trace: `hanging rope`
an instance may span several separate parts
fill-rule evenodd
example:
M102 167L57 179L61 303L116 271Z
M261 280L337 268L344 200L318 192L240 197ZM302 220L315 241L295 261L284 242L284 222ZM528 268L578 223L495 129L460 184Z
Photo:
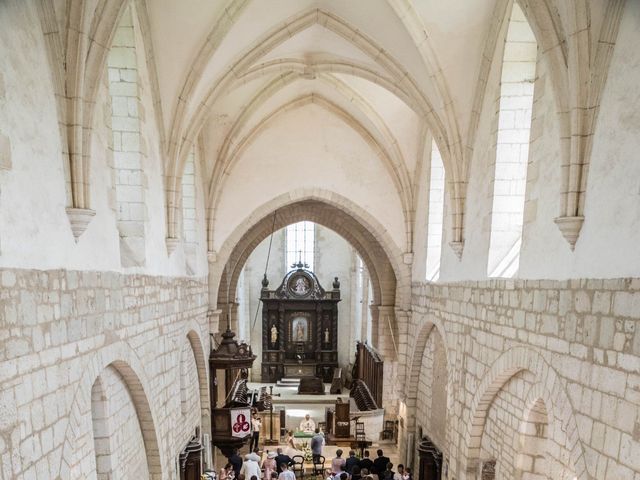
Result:
M272 226L270 237L268 252L265 265L264 275L266 276L268 268L270 257L271 252L274 233L276 219L277 211L274 211L273 217ZM260 302L258 302L256 309L252 326L251 330L252 332L255 328L260 307Z
M392 324L391 325L391 320L389 315L386 315L387 321L390 329L391 335L392 340L396 356L397 359L398 357L398 350L396 342Z

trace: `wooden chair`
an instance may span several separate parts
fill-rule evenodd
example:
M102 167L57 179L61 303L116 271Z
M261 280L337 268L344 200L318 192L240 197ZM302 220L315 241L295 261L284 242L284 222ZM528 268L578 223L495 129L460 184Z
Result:
M314 477L319 475L322 479L323 478L325 469L325 457L321 455L313 458L313 473Z
M386 420L384 429L382 432L382 438L383 440L388 439L393 439L394 433L394 421L392 420Z
M296 455L292 457L292 470L296 476L297 478L297 474L300 473L300 478L304 478L304 457L301 455Z

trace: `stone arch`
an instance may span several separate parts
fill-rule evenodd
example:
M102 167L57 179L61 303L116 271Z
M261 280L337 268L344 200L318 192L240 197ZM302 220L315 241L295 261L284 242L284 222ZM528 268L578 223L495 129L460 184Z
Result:
M425 315L421 315L418 324L418 331L416 336L412 355L406 365L407 370L407 385L405 397L405 402L409 410L411 408L416 409L418 383L422 360L427 343L434 330L440 335L445 351L445 355L447 362L447 371L450 372L449 351L443 324L438 318L432 316L427 318ZM411 415L410 410L407 414Z
M372 282L375 307L371 310L375 317L376 310L385 309L393 320L395 313L393 307L407 309L410 301L410 271L403 261L402 254L380 224L369 214L346 198L332 192L314 189L301 189L275 198L257 210L248 218L226 239L210 272L210 286L211 303L226 311L235 298L235 292L239 275L248 257L258 244L271 233L272 229L277 230L289 224L304 220L315 222L333 230L347 240L358 252L369 270Z
M156 430L158 415L153 404L148 401L151 396L151 383L147 377L142 363L133 350L125 342L118 342L109 345L95 353L84 368L71 407L62 450L61 463L57 480L66 480L78 477L77 441L83 416L91 411L91 397L92 387L102 371L111 365L122 376L130 391L139 421L146 450L148 468L151 480L162 480L162 472L168 469L165 453L160 446L159 439Z
M584 457L583 447L579 435L573 407L567 394L562 380L548 362L537 352L525 347L517 346L506 351L495 361L478 386L470 408L470 417L468 421L465 434L466 442L462 447L462 455L460 459L463 466L462 474L466 474L465 479L473 478L480 466L481 442L488 412L497 394L513 376L524 370L531 372L544 389L549 392L547 404L550 418L560 419L562 423L561 427L566 434L567 440L566 444L571 456L571 460L576 471L576 478L580 480L589 480Z
M208 365L206 351L206 346L202 341L202 337L200 333L201 329L196 325L190 325L186 337L192 350L194 356L197 369L201 409L201 423L204 433L211 433L211 417L209 391L208 370Z
M401 439L401 446L404 445L406 453L405 461L409 462L415 453L407 451L412 447L409 443L409 437L412 433L417 443L424 433L432 437L432 432L423 432L424 424L419 429L418 414L418 403L420 378L423 360L428 343L433 335L439 337L443 350L446 373L446 384L444 388L445 402L444 406L445 412L448 412L450 399L451 372L449 357L449 352L446 334L442 323L438 318L419 315L417 324L414 322L415 334L412 355L406 359L405 368L405 388L401 390L405 395L403 400L406 407L406 421L405 438ZM447 451L448 438L445 419L443 438L444 444L438 445L441 450ZM418 431L422 433L417 435Z

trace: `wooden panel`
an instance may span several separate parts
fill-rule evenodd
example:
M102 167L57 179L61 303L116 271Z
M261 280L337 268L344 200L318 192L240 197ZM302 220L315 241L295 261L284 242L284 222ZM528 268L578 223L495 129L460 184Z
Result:
M355 372L356 372L356 378L365 382L378 406L382 407L382 393L384 373L384 363L377 353L368 345L359 342L357 346Z

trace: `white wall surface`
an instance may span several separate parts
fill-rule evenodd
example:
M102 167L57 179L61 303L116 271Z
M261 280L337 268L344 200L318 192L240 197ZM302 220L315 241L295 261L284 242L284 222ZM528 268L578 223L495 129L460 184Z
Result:
M111 162L110 101L105 77L101 79L94 118L91 155L91 208L97 211L87 230L75 244L65 209L67 205L62 153L52 82L42 34L37 27L40 23L34 2L1 2L0 7L0 70L5 93L0 92L0 133L10 138L12 169L0 171L0 267L60 268L122 271L119 256L118 234L113 206L112 178L109 166ZM145 200L147 213L146 230L146 267L126 270L132 272L184 276L185 268L181 249L168 258L165 245L165 209L161 155L146 63L140 57L138 61L142 108L142 130L147 152L143 167L146 178ZM207 270L204 242L202 237L197 275L204 275ZM201 187L199 190L198 208L199 230L203 236L204 213ZM143 55L143 49L137 47L138 55ZM138 33L137 42L143 41Z

